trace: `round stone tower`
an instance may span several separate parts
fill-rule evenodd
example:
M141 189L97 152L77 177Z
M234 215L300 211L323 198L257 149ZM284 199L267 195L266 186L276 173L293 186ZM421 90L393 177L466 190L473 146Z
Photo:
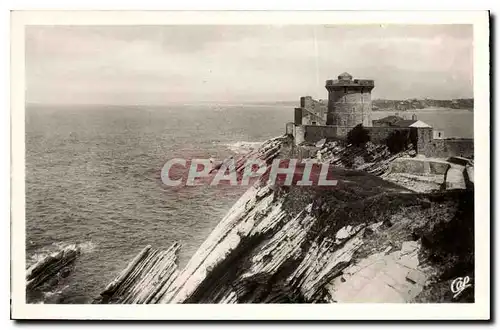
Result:
M327 80L325 86L328 91L328 100L327 120L326 124L330 125L346 127L352 127L361 124L366 127L372 126L372 121L371 116L372 108L371 91L374 87L374 80L358 79L354 79L350 74L345 72L338 76L338 80Z

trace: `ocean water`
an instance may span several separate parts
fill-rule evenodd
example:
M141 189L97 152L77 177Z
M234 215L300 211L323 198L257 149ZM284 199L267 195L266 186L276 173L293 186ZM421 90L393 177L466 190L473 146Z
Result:
M212 157L222 159L256 145L243 142L259 142L283 134L286 120L291 115L286 109L261 107L249 108L228 107L215 111L210 107L183 106L179 107L33 107L26 110L26 190L27 260L29 264L65 244L82 243L86 252L78 259L75 270L68 281L71 285L64 291L61 302L84 303L97 295L131 260L147 243L156 248L166 248L176 241L181 242L180 263L185 264L194 252L246 188L238 187L186 187L179 190L161 183L160 172L166 160L179 157L190 159Z
M88 303L118 274L145 245L149 244L156 248L166 248L176 241L182 243L179 260L182 267L246 188L242 187L214 187L204 186L175 189L164 185L160 178L160 172L166 160L173 158L209 158L222 159L258 146L259 142L283 134L286 122L293 121L293 107L275 106L235 106L217 107L193 106L129 106L27 106L26 113L26 260L28 265L67 244L81 243L84 252L78 259L64 289L58 288L59 303ZM449 128L448 136L471 136L473 112L463 111L458 114L454 112L429 113L427 118L419 118L431 124L442 123Z

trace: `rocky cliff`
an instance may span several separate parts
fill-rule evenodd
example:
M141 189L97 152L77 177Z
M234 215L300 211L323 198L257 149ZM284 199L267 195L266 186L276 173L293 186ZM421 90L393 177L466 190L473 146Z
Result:
M474 277L474 232L473 189L444 190L418 193L401 185L383 179L373 174L382 174L395 157L378 146L349 150L344 147L328 145L319 154L328 161L340 165L332 171L339 184L327 187L271 186L259 181L247 191L229 211L182 270L177 270L175 253L179 247L176 243L167 251L157 251L146 247L97 299L95 303L320 303L345 302L470 302L474 300L473 288L468 289L455 298L449 289L452 280L460 276ZM247 156L261 158L267 162L291 151L285 136L267 142L258 150ZM364 171L345 168L360 168Z

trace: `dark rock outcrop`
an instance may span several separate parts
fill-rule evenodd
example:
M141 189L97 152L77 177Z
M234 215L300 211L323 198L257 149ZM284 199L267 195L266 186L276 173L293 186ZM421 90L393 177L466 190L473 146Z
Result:
M44 292L48 292L57 286L60 280L68 277L73 267L73 264L82 251L78 245L70 245L63 248L59 251L46 256L42 259L28 268L26 271L26 291L27 301L30 302L41 300L40 296L43 296Z

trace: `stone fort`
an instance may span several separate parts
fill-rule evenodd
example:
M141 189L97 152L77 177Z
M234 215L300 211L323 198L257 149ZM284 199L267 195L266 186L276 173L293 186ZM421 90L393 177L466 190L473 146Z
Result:
M343 126L355 126L360 123L367 127L372 126L371 114L372 110L371 92L374 87L374 80L356 79L346 72L338 76L338 80L327 80L325 86L328 92L328 108L326 121L326 125Z
M396 116L390 116L377 120L372 120L372 102L371 93L375 86L375 81L368 79L354 79L349 73L345 72L336 77L339 79L326 80L325 87L328 92L328 100L315 100L309 96L300 97L300 107L294 109L294 122L286 124L286 132L294 137L295 145L313 144L323 139L345 139L348 132L358 124L362 124L369 132L372 143L384 143L389 135L395 131L405 131L417 137L415 148L417 153L429 157L447 157L454 156L473 157L473 139L458 138L448 139L444 138L444 131L434 130L432 126L419 120L414 116L409 120Z

